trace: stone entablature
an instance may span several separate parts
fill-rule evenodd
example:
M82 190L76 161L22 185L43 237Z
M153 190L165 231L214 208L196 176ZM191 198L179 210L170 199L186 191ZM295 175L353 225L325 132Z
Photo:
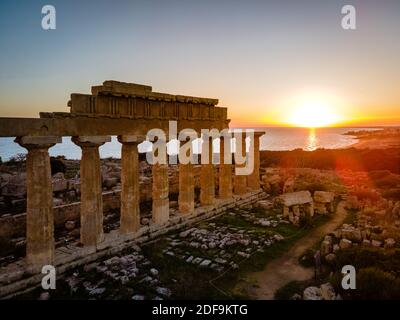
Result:
M75 93L71 94L71 99L68 104L71 109L71 113L76 115L95 114L99 116L118 117L122 117L134 119L157 119L180 120L201 120L222 121L227 120L227 108L217 107L218 99L203 98L154 92L150 86L112 81L105 81L102 86L96 86L92 87L92 95Z
M294 205L301 205L314 202L309 191L296 191L298 192L287 193L280 196L285 206L290 207Z
M214 106L218 105L218 99L199 97L180 95L175 95L164 93L157 92L153 92L151 86L144 85L132 83L128 83L111 80L107 80L103 82L103 85L97 86L92 86L92 95L98 96L99 95L109 95L116 96L133 97L137 97L146 99L150 100L167 101L174 101L186 103L202 104Z

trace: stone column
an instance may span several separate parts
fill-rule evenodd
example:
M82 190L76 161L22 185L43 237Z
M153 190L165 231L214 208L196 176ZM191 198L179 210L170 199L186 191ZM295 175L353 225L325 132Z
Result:
M169 218L169 196L168 173L168 164L163 164L158 163L152 165L152 180L153 178L152 187L152 219L154 223L158 224L162 224L168 222Z
M121 156L121 197L120 230L122 234L126 234L133 233L139 230L140 226L140 203L139 180L139 163L138 144L144 141L144 137L134 136L119 136L118 139L122 145Z
M37 137L25 136L23 137L18 137L15 141L28 150L26 161L27 185L27 189L26 242L26 254L28 270L33 273L40 272L44 265L54 265L54 229L53 206L53 200L50 159L49 157L48 148L61 141L61 137Z
M72 141L82 148L82 156L80 164L80 185L81 194L80 217L80 222L81 226L80 231L80 241L85 246L95 246L104 240L103 226L103 213L102 190L102 183L100 157L98 148L106 142L110 142L111 138L107 136L97 136L95 137L84 136L74 137L73 136Z
M311 203L307 204L306 209L307 210L310 217L313 217L314 215L314 205L311 201Z
M178 197L179 211L184 214L189 214L194 212L194 183L195 185L194 176L194 172L193 165L190 161L189 163L179 163L179 193ZM189 159L193 159L193 152L191 152L191 148L187 150L186 155ZM186 143L191 143L190 137L186 141Z
M300 216L300 210L299 205L295 205L291 208L293 208L293 214L296 216Z
M221 136L220 141L220 154L219 177L219 197L222 199L227 199L232 197L232 164L231 143L231 139L223 136ZM230 153L230 162L226 158ZM227 160L229 163L225 163L225 160Z
M152 155L151 159L152 163L152 219L153 223L158 224L163 224L169 221L169 195L168 172L168 168L167 141L163 138L157 136L153 143L152 148Z
M247 191L247 176L245 175L237 175L235 172L234 179L234 193L237 195L242 195L246 193ZM246 135L244 131L242 134L241 144L241 148L242 156L245 157L246 155L246 139L245 141ZM235 163L235 168L240 168L245 167L245 164L243 164ZM239 142L236 142L237 147ZM237 150L234 152L238 152Z
M289 207L288 207L284 205L283 208L283 217L285 217L289 216Z
M212 163L212 158L213 154L212 143L213 140L209 137L204 138L209 140L206 144L203 140L202 147L201 164L200 183L200 201L201 205L205 206L214 204L215 196L215 186L214 167Z
M179 211L184 214L188 214L194 212L194 177L193 164L189 163L190 164L179 164L179 194L178 198L179 206Z
M247 184L250 189L255 191L260 189L260 172L259 174L260 168L260 138L263 133L255 132L254 135L254 139L251 139L250 144L250 150L253 149L254 151L249 153L249 157L254 157L254 169L252 173L248 176L247 177Z

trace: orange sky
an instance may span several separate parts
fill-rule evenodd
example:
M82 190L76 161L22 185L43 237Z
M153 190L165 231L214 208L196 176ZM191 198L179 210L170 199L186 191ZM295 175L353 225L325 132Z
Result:
M14 1L0 1L0 37L2 45L0 56L0 117L37 117L40 111L70 111L66 106L70 93L76 92L89 93L90 87L109 79L152 85L154 91L217 98L222 106L227 107L232 126L320 126L349 125L353 126L400 125L400 1L386 1L384 6L376 0L352 0L357 12L357 29L349 31L341 28L341 1L233 1L157 1L153 2L109 1L82 1L70 0L55 3L59 18L56 30L43 31L38 20L42 1L31 1L22 7Z

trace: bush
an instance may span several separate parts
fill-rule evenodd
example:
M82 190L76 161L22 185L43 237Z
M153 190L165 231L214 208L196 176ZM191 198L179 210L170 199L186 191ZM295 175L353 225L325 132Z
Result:
M393 189L385 190L382 192L382 196L385 198L395 200L400 200L400 188L395 188Z
M380 300L395 299L400 299L400 280L396 278L388 272L382 271L381 269L370 267L371 268L360 269L358 273L357 272L356 283L355 298L362 299Z
M373 202L374 202L378 201L380 197L378 193L373 191L367 190L356 190L358 191L353 191L351 194L355 196L357 196L358 200L362 200L361 201L365 200L369 200Z
M292 281L290 282L284 286L278 289L275 294L274 299L279 300L290 300L293 296L296 293L301 295L304 290L309 284L308 282L296 281Z
M312 228L314 226L314 222L312 217L310 215L306 214L306 215L301 216L299 222L299 226L302 228Z
M369 174L369 175L372 180L376 180L381 179L392 174L391 173L389 170L378 170L376 171L371 171Z
M397 277L400 277L400 250L396 249L392 251L389 251L378 248L349 248L351 249L341 250L335 253L337 257L336 262L337 269L335 271L340 268L344 265L352 265L358 270L364 268L373 267L378 268L384 271L391 272L396 272L393 274Z
M307 249L305 253L301 256L299 258L299 263L303 266L307 268L309 267L313 267L315 266L314 251L311 249Z
M66 166L62 160L55 158L52 157L50 160L51 167L51 171L52 175L53 175L60 172L64 174L65 174L66 170Z
M391 175L386 176L378 180L374 180L376 186L380 188L393 188L398 186L399 184L400 186L400 177L396 175L391 174Z
M265 150L260 153L262 165L266 167L305 168L328 169L332 169L336 170L345 169L357 171L381 171L388 170L394 173L400 173L400 166L398 165L400 160L400 148L388 148L383 150L346 148L342 149L327 150L321 149L313 151L304 151L300 149L289 151L269 151Z
M19 164L25 161L26 159L26 154L22 153L18 153L18 154L10 158L8 162L10 164Z

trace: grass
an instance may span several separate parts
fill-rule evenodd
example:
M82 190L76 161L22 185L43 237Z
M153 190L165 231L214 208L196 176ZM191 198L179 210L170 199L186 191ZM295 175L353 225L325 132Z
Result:
M239 269L231 270L220 276L217 271L210 269L202 269L197 266L186 263L176 257L166 256L164 252L168 245L167 239L171 234L165 236L154 242L142 246L142 250L145 257L152 262L151 266L159 270L159 278L163 286L168 287L172 292L172 299L245 299L249 298L245 293L237 292L235 286L249 273L261 270L272 260L280 256L289 249L296 241L309 233L312 229L326 222L329 218L325 216L317 216L313 221L312 227L300 228L291 224L279 224L276 228L259 226L247 221L239 215L224 214L210 221L198 224L197 228L210 228L210 222L230 228L240 228L252 231L258 236L269 237L274 234L278 233L285 237L283 241L275 243L269 247L265 247L263 252L256 252L246 260L235 255L231 260L240 265ZM107 299L117 298L122 299L129 298L138 291L142 293L149 289L146 284L128 283L123 286L115 283L107 283L108 286L113 285L112 296L100 297ZM89 299L87 292L77 292L71 295L67 286L56 291L61 293L53 298L66 299ZM184 252L196 256L212 258L218 249L208 250L195 249L184 245ZM86 277L95 283L100 280L96 274L88 272ZM34 296L38 297L37 292Z
M161 239L158 241L142 248L145 254L153 264L160 272L161 281L172 290L174 299L246 299L248 297L242 293L234 291L236 284L249 273L261 270L265 267L268 262L280 256L285 252L299 239L303 237L310 232L313 228L300 228L290 224L280 224L275 228L268 228L255 225L247 221L239 215L232 215L226 214L212 220L213 223L231 228L240 228L253 231L255 234L269 236L278 233L285 237L285 240L275 243L271 246L265 248L264 252L255 252L250 258L237 261L233 260L241 266L236 270L230 270L220 277L216 271L210 270L202 270L197 266L185 263L174 257L166 256L163 252L167 247L167 243ZM212 257L215 252L185 247L184 251L194 256ZM313 227L319 226L327 221L329 217L323 216L318 216L313 222ZM198 225L199 228L209 228L207 223L203 222Z
M228 293L231 298L240 299L248 299L249 297L243 292L234 291L237 283L249 273L260 271L264 269L269 262L279 257L290 249L296 241L307 235L312 229L325 223L329 220L329 216L318 216L313 221L312 227L299 228L291 224L281 224L272 230L286 237L283 241L275 243L270 247L266 248L264 252L259 252L244 261L240 264L240 268L234 272L229 273L222 277L213 283L225 292Z

